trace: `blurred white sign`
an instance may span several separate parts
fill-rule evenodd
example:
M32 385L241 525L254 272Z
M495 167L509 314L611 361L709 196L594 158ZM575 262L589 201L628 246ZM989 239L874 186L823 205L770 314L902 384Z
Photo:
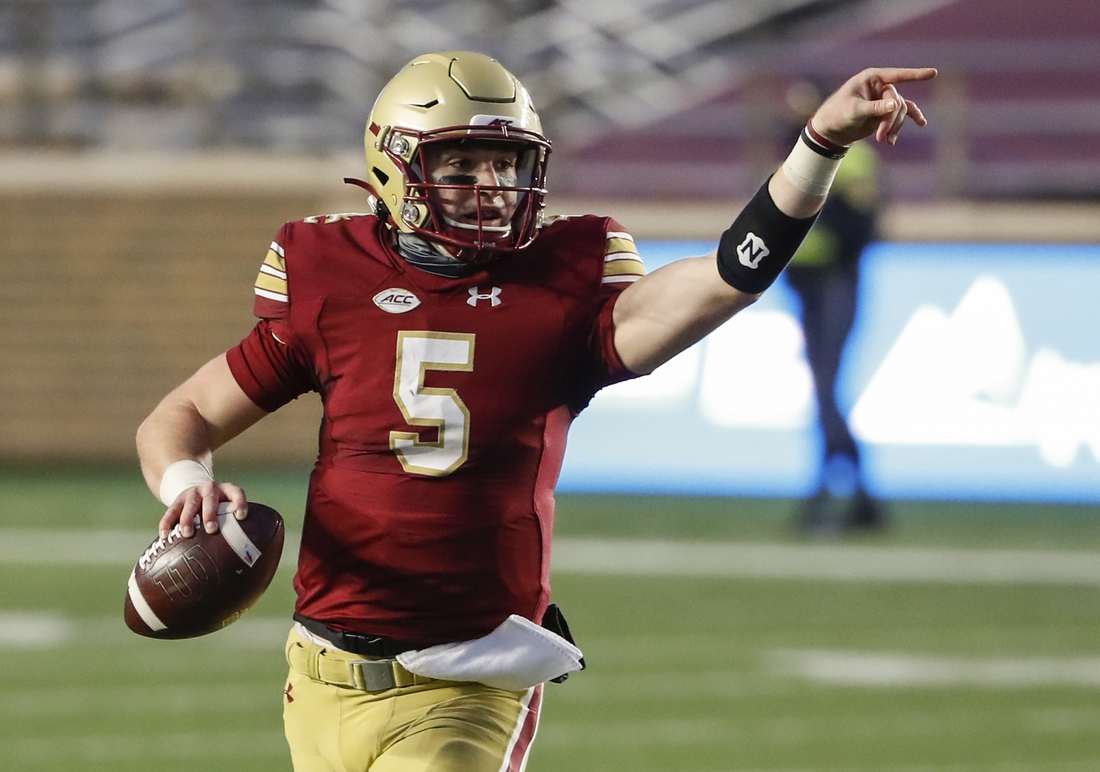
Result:
M1100 334L1100 248L1003 245L879 245L866 256L860 311L839 386L854 434L863 448L870 485L882 495L1100 500ZM797 495L814 485L817 450L813 382L805 357L796 299L779 284L758 303L649 376L603 390L575 424L562 478L561 489ZM641 251L651 269L680 254L692 254L692 245L644 245Z

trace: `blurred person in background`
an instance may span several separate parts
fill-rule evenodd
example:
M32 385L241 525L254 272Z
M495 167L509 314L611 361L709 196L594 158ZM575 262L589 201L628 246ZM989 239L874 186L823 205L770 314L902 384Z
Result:
M283 226L269 248L256 283L256 327L238 346L214 358L161 402L138 429L137 445L144 478L166 507L160 534L217 531L217 513L247 517L245 491L213 476L213 451L306 391L320 392L324 408L318 460L310 480L295 586L298 598L285 652L291 669L284 690L284 728L296 772L517 772L524 767L537 724L544 683L583 668L584 660L548 595L554 489L570 422L604 385L650 372L753 302L778 277L810 228L848 146L867 135L892 144L906 120L926 123L917 106L899 95L896 84L935 77L933 69L874 69L855 76L818 108L783 165L763 184L708 256L681 259L646 276L629 234L610 217L542 215L549 144L524 86L495 60L472 52L444 52L417 57L391 80L376 100L364 132L371 213L315 215Z
M814 493L804 501L798 516L798 527L809 535L827 535L847 530L878 529L887 524L883 506L866 491L859 449L836 398L837 382L846 344L857 313L861 257L874 238L881 204L877 154L867 142L857 142L850 147L837 172L828 197L815 222L785 272L786 281L799 297L806 354L813 378L822 448L818 479ZM798 132L821 103L827 91L809 81L798 81L789 87L786 98Z

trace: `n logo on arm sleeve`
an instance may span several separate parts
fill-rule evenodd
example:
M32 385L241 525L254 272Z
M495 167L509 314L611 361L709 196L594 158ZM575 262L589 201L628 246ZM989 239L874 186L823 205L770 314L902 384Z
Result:
M737 251L739 262L746 267L752 269L756 269L759 265L761 260L770 254L770 250L762 238L751 232L749 232L742 243L737 247Z

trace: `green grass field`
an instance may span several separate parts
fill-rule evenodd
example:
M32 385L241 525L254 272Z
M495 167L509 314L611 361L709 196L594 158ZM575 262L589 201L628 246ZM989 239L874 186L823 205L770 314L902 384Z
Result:
M731 772L1096 772L1100 760L1100 508L895 502L888 532L829 542L804 542L790 529L794 502L664 497L560 496L558 531L562 569L554 573L555 600L565 608L590 668L561 685L551 684L529 770ZM289 567L281 568L271 589L243 621L208 638L179 642L150 641L134 635L123 626L121 612L126 576L141 547L151 538L160 507L145 490L135 469L0 470L0 771L289 770L280 717L284 670L281 651L292 603ZM230 474L256 499L282 510L293 530L299 521L306 475L302 470L240 470Z

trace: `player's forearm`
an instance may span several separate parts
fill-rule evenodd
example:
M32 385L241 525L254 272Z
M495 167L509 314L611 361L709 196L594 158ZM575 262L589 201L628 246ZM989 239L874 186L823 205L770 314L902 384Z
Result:
M208 470L212 470L212 455L216 446L211 436L210 427L193 402L180 395L178 390L166 397L139 427L136 438L137 450L143 476L150 490L159 498L163 476L166 469L175 462L188 459L197 461Z
M225 354L213 359L201 368L187 381L167 396L140 426L137 436L137 446L143 474L151 490L163 499L162 480L165 470L175 462L183 460L197 461L212 472L212 455L214 451L265 416L266 412L254 404L241 388L232 374Z
M231 436L207 419L198 405L187 396L189 382L166 397L142 424L137 433L137 445L142 471L149 488L167 508L159 523L160 537L166 538L173 527L179 526L184 537L190 537L194 532L197 517L201 517L203 528L210 534L219 529L217 518L221 502L228 501L238 520L247 514L247 501L243 490L233 484L214 482L212 452Z
M788 176L788 172L781 168L772 175L768 185L768 191L778 210L789 217L797 219L804 219L812 217L820 211L826 199L826 195L813 195L797 188L792 183Z
M834 168L819 169L823 165L811 149L800 149L813 157L801 156L801 163L785 163L742 211L722 239L717 251L706 257L677 261L636 282L624 291L615 308L615 345L624 363L633 373L645 374L704 337L750 303L773 282L791 258L824 202ZM829 177L825 181L800 179L799 174ZM799 162L798 147L792 155Z

